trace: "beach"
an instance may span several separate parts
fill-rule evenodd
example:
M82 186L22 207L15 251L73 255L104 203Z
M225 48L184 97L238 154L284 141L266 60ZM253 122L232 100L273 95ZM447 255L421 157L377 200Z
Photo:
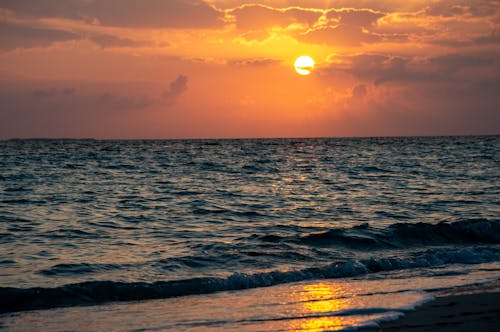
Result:
M390 322L382 323L379 329L373 329L367 331L382 331L386 332L395 331L412 331L416 332L433 331L498 331L500 328L500 283L497 281L492 283L473 287L463 287L436 293L436 299L423 305L415 310L407 313L401 318Z

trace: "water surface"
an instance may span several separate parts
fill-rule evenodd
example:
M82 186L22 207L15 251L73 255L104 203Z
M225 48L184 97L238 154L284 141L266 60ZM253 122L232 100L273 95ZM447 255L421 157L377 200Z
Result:
M0 290L3 311L57 307L61 305L94 304L110 301L160 298L275 285L328 278L346 278L395 271L407 279L434 276L440 268L458 275L474 275L482 264L494 264L500 260L500 198L499 174L500 137L496 136L479 137L211 140L107 141L85 140L16 140L0 142ZM416 282L410 290L420 290Z

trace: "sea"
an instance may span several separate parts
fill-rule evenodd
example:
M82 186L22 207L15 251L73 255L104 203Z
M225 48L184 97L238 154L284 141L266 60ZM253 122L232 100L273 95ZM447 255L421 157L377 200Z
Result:
M7 330L200 331L309 331L354 330L399 317L432 298L433 291L500 280L500 136L466 136L462 137L429 137L169 140L113 140L21 139L0 141L0 327Z

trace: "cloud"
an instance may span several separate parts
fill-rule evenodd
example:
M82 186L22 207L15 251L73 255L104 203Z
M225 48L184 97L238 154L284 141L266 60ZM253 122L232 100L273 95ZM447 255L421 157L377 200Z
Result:
M20 48L25 49L37 47L48 47L57 42L65 42L75 40L80 40L87 39L96 44L104 48L109 47L139 47L152 45L152 43L144 41L138 41L109 34L94 32L79 32L67 31L58 29L7 23L8 22L0 22L0 50L7 51Z
M458 40L454 38L438 39L432 40L431 43L438 45L448 46L453 47L462 47L479 46L500 45L500 36L494 29L491 33L473 37L465 38L467 39Z
M51 105L56 108L62 105L72 104L71 108L82 107L80 104L87 108L98 109L106 109L112 111L138 110L146 108L155 104L159 104L159 100L144 95L140 96L134 96L126 95L114 92L108 92L100 93L96 92L90 93L76 94L76 89L71 87L50 87L48 88L39 88L34 90L32 94L33 99L32 101L36 103L37 107L41 107Z
M342 99L333 100L329 108L329 118L324 119L324 123L331 128L330 133L334 135L384 136L393 135L434 135L499 134L498 125L500 117L496 95L499 87L498 80L496 84L487 88L483 85L473 83L461 85L446 84L438 86L426 84L407 84L370 86L369 88L364 84L360 84L354 87L351 94L346 93Z
M88 21L96 21L105 26L156 28L214 28L223 26L223 13L202 0L112 0L1 0L0 8L8 9L19 15L35 17L56 17L74 19L84 19Z
M362 84L355 86L352 91L352 98L357 99L362 99L366 96L367 92L367 90L366 85Z
M473 39L473 44L478 45L484 45L495 44L500 45L500 36L496 31L492 31L492 33L488 35L480 36Z
M304 30L297 32L294 36L297 40L308 43L347 47L352 47L359 46L366 43L375 43L393 37L392 35L385 35L377 34L369 30L375 27L377 20L385 16L384 13L366 9L336 9L320 10L312 11L318 15L313 23L309 24Z
M311 42L323 44L330 44L334 40L333 44L350 45L358 45L362 42L370 42L378 40L379 38L365 29L374 26L377 20L386 14L366 9L324 9L301 7L295 7L277 8L265 5L257 4L246 4L227 11L229 15L234 21L239 29L244 30L251 34L256 32L274 27L278 27L285 28L295 24L294 30L297 30L304 40ZM263 39L261 38L250 38L251 39Z
M385 14L371 10L365 9L348 9L336 10L334 9L327 12L326 16L328 20L333 20L341 24L350 25L350 26L369 27L375 24L378 19L386 15Z
M387 11L392 11L400 9L404 11L422 10L428 3L428 1L409 1L385 0L304 0L260 0L255 2L265 5L284 8L292 6L327 9L332 8L351 8L362 9L369 8L374 10ZM242 0L212 0L210 1L220 7L229 8L241 5L243 3L248 3L252 1Z
M427 61L431 64L436 65L438 72L449 75L457 72L461 70L471 68L484 67L484 66L493 68L498 67L499 63L498 61L490 58L482 57L478 55L449 54L448 54L435 57L430 57Z
M373 82L376 85L393 82L421 83L432 84L457 84L463 82L467 82L478 81L491 78L495 73L500 72L500 61L496 60L492 55L474 55L448 54L432 57L408 57L394 56L379 54L362 54L362 55L342 57L336 60L341 60L340 63L336 63L322 69L325 76L335 76L337 72L347 73L360 79Z
M179 75L175 80L170 83L169 89L165 91L162 95L162 99L167 105L171 105L175 104L180 95L182 95L187 89L188 77L184 75Z
M12 101L12 112L16 111L16 102L22 109L24 104L28 108L39 109L51 108L64 110L77 109L81 111L86 111L93 109L103 111L116 112L131 110L141 110L153 106L172 106L176 101L187 89L188 76L180 75L171 82L167 91L151 95L139 92L141 90L149 90L153 87L146 89L144 87L139 90L140 84L137 85L137 91L132 94L126 92L128 84L122 86L115 83L105 83L73 82L77 87L65 84L72 82L46 82L17 80L10 85L7 81L0 81L0 87L4 90L1 95L0 102Z
M12 11L21 16L36 17L54 17L77 18L81 17L79 14L81 7L85 4L85 0L66 0L62 1L58 0L0 0L0 8L3 8Z
M223 13L201 0L144 0L140 1L134 0L101 0L99 1L93 1L83 8L83 11L86 15L94 17L103 25L114 26L144 27L155 28L214 28L223 26Z
M279 61L274 59L264 58L248 58L244 59L240 59L230 60L227 64L242 67L263 67L276 64L280 62Z
M426 7L424 12L426 16L453 17L461 16L480 17L485 17L495 15L499 9L497 0L476 0L472 1L468 0L455 0L453 1L445 0L430 2Z
M32 94L34 98L50 98L62 96L71 96L75 94L76 90L76 89L72 87L59 88L51 87L53 88L39 89L35 89Z
M498 93L500 89L500 61L495 53L477 53L466 54L456 53L425 57L417 56L397 56L385 54L365 54L355 56L337 57L329 68L318 68L317 73L325 82L332 85L341 79L346 82L354 82L354 88L346 90L342 98L332 101L332 124L341 122L351 125L356 135L396 135L473 134L498 133L498 124L500 120Z
M381 37L375 34L373 34L362 29L362 27L341 24L334 27L323 27L310 30L304 34L296 36L296 38L304 42L318 44L326 44L334 46L352 47L367 43L374 43L380 41Z
M133 97L110 93L105 93L95 96L91 96L89 99L92 104L99 105L99 107L116 111L135 110L139 110L144 109L154 104L156 104L156 100L146 96Z
M47 47L56 42L62 42L80 38L77 34L70 32L50 29L17 25L11 25L4 22L0 22L0 50L10 50L18 48Z
M104 48L111 47L135 47L149 46L153 45L149 42L132 40L127 38L123 38L107 34L93 33L94 34L89 34L88 39L98 45Z
M0 79L0 139L15 137L89 137L97 135L101 137L123 137L124 133L131 135L135 132L140 132L139 137L148 131L149 126L157 124L157 119L162 117L162 111L172 107L180 95L187 90L187 77L181 75L171 82L167 93L163 94L157 84L140 82L131 82L119 84L115 82L85 81L38 81L13 79L9 80ZM149 124L145 127L141 127L145 123Z
M437 16L448 17L462 15L467 11L467 8L457 3L438 1L439 2L430 3L428 7L425 10L426 16Z
M309 9L307 8L293 7L280 9L258 4L246 4L230 10L227 13L234 18L236 25L239 29L252 30L267 29L275 26L286 27L292 24L303 24L307 26L312 26L324 13L320 10Z

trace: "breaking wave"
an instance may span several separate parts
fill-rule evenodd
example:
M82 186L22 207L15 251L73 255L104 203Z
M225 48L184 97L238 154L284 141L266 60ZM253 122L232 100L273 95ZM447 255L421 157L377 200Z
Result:
M430 249L416 253L411 258L385 258L381 259L371 258L338 262L323 266L310 268L294 271L279 271L251 274L236 273L224 278L196 278L172 281L159 281L151 283L136 282L100 281L93 281L71 284L53 288L0 288L0 313L67 306L90 305L114 301L128 301L166 298L198 294L206 294L221 291L247 289L307 280L348 277L384 271L430 267L438 267L450 264L476 264L500 260L500 249L488 247L469 247L460 249L441 248L437 249Z
M481 243L500 243L500 222L483 219L468 219L454 222L442 222L435 224L421 223L396 223L391 225L385 229L374 228L367 224L364 224L350 228L338 228L320 232L306 234L295 238L280 238L281 241L292 241L310 245L340 245L348 247L387 247L392 248L425 245L439 245ZM268 235L262 238L263 241L277 241L278 237Z

